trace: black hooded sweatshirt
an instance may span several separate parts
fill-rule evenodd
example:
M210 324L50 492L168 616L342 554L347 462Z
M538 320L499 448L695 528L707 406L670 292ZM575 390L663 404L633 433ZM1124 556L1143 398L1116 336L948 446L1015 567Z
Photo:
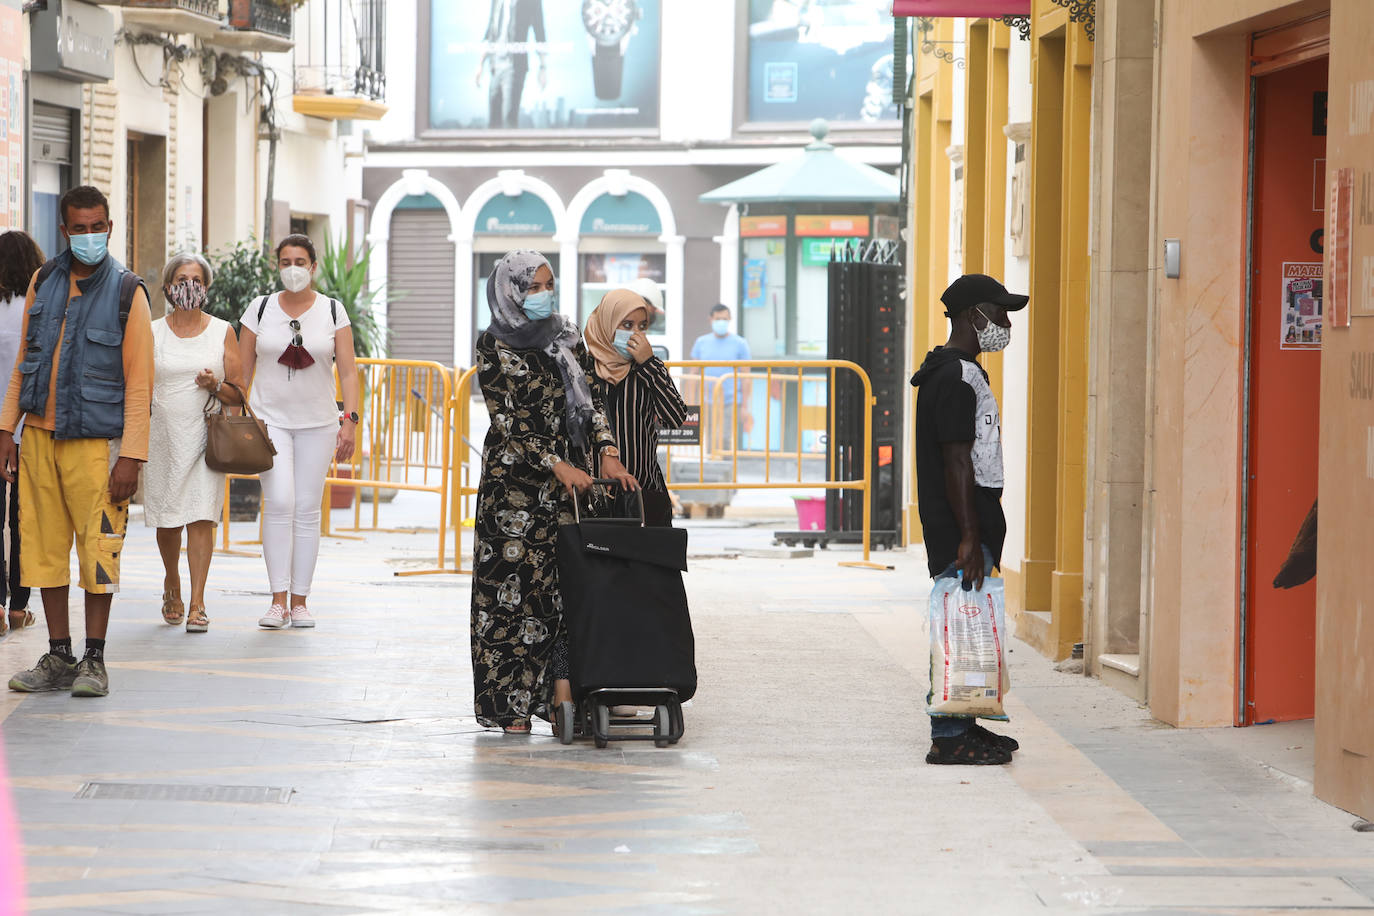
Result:
M990 551L999 569L1007 526L1000 502L1004 482L1000 432L1000 413L985 373L974 355L948 347L938 347L929 352L910 383L918 389L916 412L916 459L918 510L923 529L931 577L937 577L956 561L961 531L946 491L943 443L971 442L975 484L973 503L981 541Z

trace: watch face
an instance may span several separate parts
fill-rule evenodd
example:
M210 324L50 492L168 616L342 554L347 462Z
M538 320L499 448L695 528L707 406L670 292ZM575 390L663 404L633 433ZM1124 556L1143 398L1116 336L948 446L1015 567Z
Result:
M635 20L637 11L634 0L583 0L582 15L585 28L596 41L607 44L617 42L628 33Z

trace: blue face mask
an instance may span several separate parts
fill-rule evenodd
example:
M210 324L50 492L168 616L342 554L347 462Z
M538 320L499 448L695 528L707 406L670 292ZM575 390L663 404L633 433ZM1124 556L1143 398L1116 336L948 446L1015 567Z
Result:
M715 335L723 337L729 334L729 319L716 319L711 322L712 330Z
M540 292L528 295L523 302L522 308L527 317L532 321L538 321L549 318L554 312L556 301L554 290L545 290Z
M95 266L101 263L107 255L108 237L108 232L73 235L69 237L70 247L74 257L88 266Z
M617 329L614 334L613 346L617 352L627 359L633 359L628 347L628 343L634 332L630 330L622 329Z

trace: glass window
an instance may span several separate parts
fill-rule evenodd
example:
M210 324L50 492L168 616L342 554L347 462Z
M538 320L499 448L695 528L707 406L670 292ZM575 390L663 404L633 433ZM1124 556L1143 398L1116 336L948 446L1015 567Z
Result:
M665 290L666 256L662 254L610 253L583 253L581 257L581 284L579 322L582 326L607 292L622 287L638 278L648 278L658 284L661 295L665 295L664 302L665 310L673 305L666 300ZM662 335L666 333L665 313L659 312L649 328L649 335Z
M786 270L786 238L782 237L743 238L742 288L740 301L739 332L749 343L750 351L756 359L765 359L787 355L788 349Z

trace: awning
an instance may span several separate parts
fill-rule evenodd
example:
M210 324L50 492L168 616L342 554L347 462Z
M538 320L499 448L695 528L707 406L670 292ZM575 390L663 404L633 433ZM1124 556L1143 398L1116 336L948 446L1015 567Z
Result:
M943 17L996 18L1013 15L1026 16L1031 13L1031 0L893 0L892 9L894 17Z
M898 203L900 196L898 177L865 164L852 162L836 154L832 145L824 141L829 126L819 120L811 126L814 140L801 155L766 168L699 196L700 202L725 204L746 203Z

